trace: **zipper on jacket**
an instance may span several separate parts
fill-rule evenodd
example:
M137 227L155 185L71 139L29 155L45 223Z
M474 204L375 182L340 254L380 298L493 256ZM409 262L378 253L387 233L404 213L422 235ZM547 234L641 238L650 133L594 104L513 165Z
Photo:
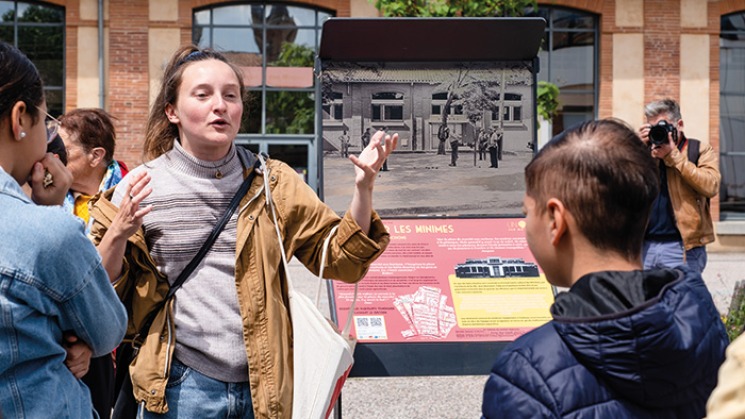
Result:
M170 349L172 345L171 322L170 317L168 314L168 307L165 307L166 311L165 315L166 319L167 332L168 336L167 344L166 348L165 365L163 375L168 381L168 369L170 364L170 360L171 356L167 355L170 353Z

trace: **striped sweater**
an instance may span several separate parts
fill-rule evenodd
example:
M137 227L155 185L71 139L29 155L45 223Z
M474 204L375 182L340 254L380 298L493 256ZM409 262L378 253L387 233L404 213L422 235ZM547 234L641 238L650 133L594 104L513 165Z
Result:
M232 197L242 182L242 166L234 145L226 158L218 162L203 161L189 155L176 140L174 148L165 154L131 171L117 187L112 202L118 206L124 196L127 185L134 175L146 170L151 176L150 188L154 191L143 201L142 206L152 205L153 209L142 221L148 247L158 268L172 283L194 256L228 206ZM237 226L237 210L207 255L175 295L176 356L181 362L207 376L225 382L243 382L248 380L247 356L242 334L242 321L239 309L235 284L235 257ZM218 169L221 177L216 176Z

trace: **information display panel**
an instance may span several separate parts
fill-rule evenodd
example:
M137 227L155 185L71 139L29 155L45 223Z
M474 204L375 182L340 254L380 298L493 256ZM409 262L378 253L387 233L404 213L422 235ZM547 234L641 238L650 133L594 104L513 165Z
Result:
M525 220L514 218L462 218L456 219L408 218L383 220L391 235L391 242L387 250L371 267L364 280L360 282L353 324L353 333L360 342L451 342L510 341L551 319L547 309L553 301L553 291L541 272L527 246L524 233ZM346 319L353 297L354 285L333 281L337 318Z
M388 376L486 374L501 347L548 320L553 293L527 247L521 210L525 187L524 168L534 154L536 139L536 95L537 55L546 21L536 18L418 19L330 19L324 26L317 66L321 99L317 123L323 145L319 157L321 196L339 215L347 211L354 189L354 168L347 156L361 152L377 130L400 134L398 149L390 156L376 180L373 205L391 234L391 244L360 283L352 333L359 339L352 376ZM346 320L355 287L334 280L328 290L333 318Z

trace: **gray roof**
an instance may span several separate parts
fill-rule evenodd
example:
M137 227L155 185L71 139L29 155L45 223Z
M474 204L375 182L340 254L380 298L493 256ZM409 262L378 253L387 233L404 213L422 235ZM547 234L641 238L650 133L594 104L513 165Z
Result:
M325 70L323 74L325 82L338 83L352 82L357 83L382 82L413 83L440 84L452 81L458 76L460 71L465 71L465 82L488 81L498 85L502 76L502 70L497 68L486 69L482 68L476 69L393 69L369 67L362 67L358 68L344 68ZM531 72L524 70L519 70L507 69L506 85L529 85L533 82Z

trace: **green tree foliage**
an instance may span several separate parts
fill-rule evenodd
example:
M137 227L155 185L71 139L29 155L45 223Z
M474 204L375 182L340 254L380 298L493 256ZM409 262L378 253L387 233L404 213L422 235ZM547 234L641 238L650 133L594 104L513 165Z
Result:
M559 94L559 89L555 84L544 81L539 81L537 89L537 106L539 115L548 121L552 120L559 106L558 98Z
M266 132L272 134L288 133L293 134L305 134L314 132L315 110L315 103L311 93L303 92L282 91L267 97L267 121ZM285 42L282 46L277 60L269 64L269 66L282 67L313 67L315 52L310 46Z
M407 0L375 0L375 6L385 17L501 17L520 16L524 15L526 9L537 7L537 1L532 0Z
M469 0L375 0L375 6L385 17L515 17L524 16L527 11L538 9L536 0L481 0L477 1ZM558 98L559 90L556 85L548 82L539 82L537 94L537 113L548 120L552 118L559 106ZM487 109L484 105L476 110ZM446 118L443 118L443 123L447 123Z
M39 5L28 5L17 17L14 9L9 9L0 16L0 21L5 24L0 25L0 40L16 45L36 66L44 82L50 114L61 114L63 110L60 90L51 91L45 87L52 86L62 86L64 82L63 78L64 64L64 28L62 24L64 20L64 9ZM14 28L15 22L22 24Z

